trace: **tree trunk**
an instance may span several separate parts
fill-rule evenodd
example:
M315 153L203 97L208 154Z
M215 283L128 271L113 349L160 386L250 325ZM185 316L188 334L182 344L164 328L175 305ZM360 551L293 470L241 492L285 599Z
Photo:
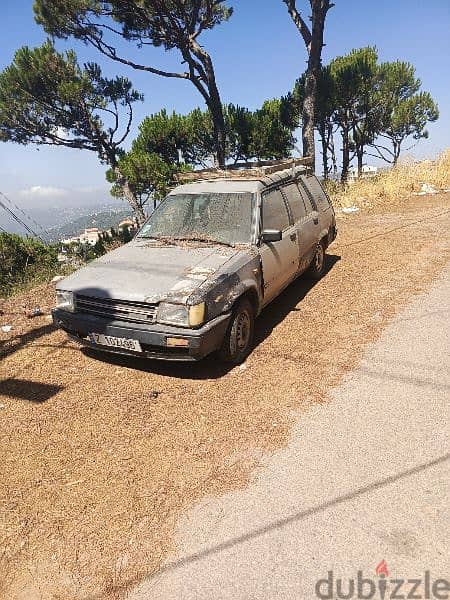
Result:
M323 175L325 180L327 180L329 175L328 156L328 142L326 128L324 124L319 127L319 132L321 140L322 151L323 171Z
M392 163L393 161L393 163L394 168L397 164L400 154L401 143L395 142L393 144L393 149L394 157Z
M306 74L305 89L305 93L302 110L302 132L303 156L312 158L312 166L315 170L315 148L314 137L315 109L317 84L321 63L321 55L323 44L323 36L325 20L328 11L331 7L330 0L310 0L311 10L311 31L299 12L296 6L296 0L283 0L293 21L304 41L308 54L308 62Z
M302 115L302 132L303 152L304 156L310 156L313 161L313 169L315 169L315 148L314 133L315 111L317 83L321 66L321 56L323 45L323 38L325 19L330 6L329 0L310 0L312 10L311 17L311 37L308 49L308 62L305 85L305 94Z
M315 104L317 84L317 69L310 68L308 64L308 70L305 85L305 94L302 111L302 140L303 156L311 158L313 170L315 170L315 141L314 136Z
M342 165L341 182L343 183L347 182L350 162L349 134L348 126L342 126L342 138L343 142L342 151Z
M217 103L217 99L213 101L208 105L211 112L216 153L215 158L216 166L220 168L225 168L225 145L226 141L225 136L225 124L223 114L222 106L219 99Z
M356 149L357 159L358 178L362 176L363 162L364 150L363 148L358 146Z
M335 148L333 130L333 124L330 122L328 125L328 147L330 151L331 157L332 167L334 175L338 174L337 173L337 162Z
M213 132L215 144L215 159L216 165L220 168L224 168L226 160L225 151L226 140L225 121L223 111L223 107L216 81L214 67L211 59L208 53L196 42L192 40L191 45L191 51L198 60L196 62L193 57L187 54L183 54L191 67L191 80L203 96L211 113L213 125ZM195 70L198 74L198 76L194 74ZM206 89L202 83L206 84Z
M140 225L146 220L146 216L141 205L138 201L135 195L131 189L127 178L123 176L118 165L112 167L114 172L116 176L116 181L118 185L122 188L123 192L123 196L133 209L139 224Z

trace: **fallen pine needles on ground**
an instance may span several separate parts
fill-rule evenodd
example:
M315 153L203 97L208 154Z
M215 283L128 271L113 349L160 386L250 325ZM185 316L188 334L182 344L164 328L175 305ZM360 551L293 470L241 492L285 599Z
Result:
M257 322L256 346L243 368L227 369L211 359L195 365L174 365L83 352L60 331L53 330L45 314L29 320L24 311L37 305L48 313L54 291L48 285L5 301L0 324L10 322L14 329L0 335L5 350L0 368L0 465L0 598L7 600L97 600L125 599L127 590L146 575L154 574L175 550L174 533L180 518L189 507L210 495L220 495L248 484L266 452L274 452L288 443L291 426L313 403L329 401L330 392L359 361L367 344L377 338L396 312L418 293L425 292L449 259L448 237L435 233L449 230L448 195L438 194L371 211L338 216L339 237L329 249L326 275L316 285L301 277L267 308Z

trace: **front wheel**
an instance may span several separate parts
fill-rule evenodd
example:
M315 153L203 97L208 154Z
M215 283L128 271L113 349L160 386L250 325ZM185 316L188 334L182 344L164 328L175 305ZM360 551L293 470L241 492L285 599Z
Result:
M223 361L237 365L243 362L250 352L252 344L254 332L254 313L252 305L246 298L237 303L235 307L219 353L220 357Z

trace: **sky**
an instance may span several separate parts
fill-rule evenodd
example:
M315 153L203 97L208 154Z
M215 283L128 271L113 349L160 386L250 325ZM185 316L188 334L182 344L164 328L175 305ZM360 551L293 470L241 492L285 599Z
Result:
M325 30L324 64L336 56L362 46L376 45L381 61L401 59L413 63L426 91L430 92L439 105L441 119L429 126L430 138L421 142L409 153L418 158L431 157L450 146L450 82L448 63L450 56L450 0L335 0L335 5L328 14ZM230 102L253 109L259 107L265 99L279 97L292 89L293 82L306 68L306 53L303 42L288 15L283 0L229 0L235 11L229 21L202 36L201 41L213 58L223 102ZM51 206L93 204L110 200L104 166L100 165L93 152L57 148L24 146L0 143L0 190L25 209L46 208ZM144 117L163 108L184 113L197 106L203 106L201 97L189 81L167 79L130 69L108 60L75 40L56 43L59 49L75 48L81 62L92 60L98 62L107 75L121 74L129 77L145 99L135 110L134 129L129 141L136 135L137 127ZM32 0L0 0L0 16L2 27L0 42L0 70L9 65L18 46L39 46L46 38L45 31L34 22ZM179 67L178 51L166 52L162 48L138 49L123 41L119 49L128 56L165 69ZM297 0L297 5L307 12L308 0Z

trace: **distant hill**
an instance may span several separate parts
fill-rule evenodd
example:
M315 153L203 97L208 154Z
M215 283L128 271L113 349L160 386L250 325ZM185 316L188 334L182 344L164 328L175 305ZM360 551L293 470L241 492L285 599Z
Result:
M49 241L55 242L65 238L75 236L82 232L85 228L96 227L101 230L106 230L117 226L120 221L127 217L131 217L131 210L127 209L109 208L110 209L97 210L88 214L84 214L74 218L73 219L58 226L55 226L48 230L49 234Z

